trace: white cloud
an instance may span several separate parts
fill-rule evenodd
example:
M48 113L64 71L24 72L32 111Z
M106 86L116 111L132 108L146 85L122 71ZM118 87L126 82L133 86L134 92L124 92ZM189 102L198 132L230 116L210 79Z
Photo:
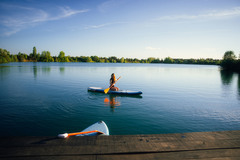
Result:
M206 19L213 19L222 18L233 17L240 16L240 7L236 7L231 9L218 11L216 10L209 11L205 13L193 15L186 15L188 14L183 15L179 15L163 16L156 19L157 20L189 20Z
M59 20L60 19L69 17L76 14L87 12L90 11L88 9L82 10L73 10L69 7L60 7L61 12L62 11L60 15L55 17L50 18L49 20Z
M96 29L105 27L113 25L121 24L125 24L129 22L113 22L111 23L107 23L96 25L88 25L83 29Z
M17 33L18 32L22 30L23 29L18 28L14 28L12 29L4 32L5 37L6 36L10 36Z
M60 12L56 15L55 16L51 16L47 11L41 9L26 7L12 5L0 4L0 9L4 7L6 8L4 8L9 14L1 15L0 18L0 25L1 25L5 28L4 31L3 35L5 36L9 36L21 31L25 29L39 24L40 23L50 21L54 21L69 17L80 13L88 12L90 10L74 10L69 7L59 7Z
M96 29L104 27L111 25L111 23L105 23L107 24L94 25L89 25L84 28L86 29Z
M111 11L111 10L115 9L125 3L125 0L108 0L104 2L99 5L98 8L99 11L104 13L105 12Z

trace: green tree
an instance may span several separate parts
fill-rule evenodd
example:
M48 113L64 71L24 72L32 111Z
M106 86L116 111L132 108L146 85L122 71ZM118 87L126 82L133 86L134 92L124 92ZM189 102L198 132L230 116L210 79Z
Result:
M164 59L164 63L174 63L174 60L172 58L168 57Z
M78 58L79 60L77 61L82 62L87 62L87 57L83 56L82 56Z
M40 56L41 56L39 52L36 56L36 60L39 61L40 61Z
M100 60L98 56L91 56L90 59L91 57L92 61L96 62L100 62Z
M196 62L196 60L192 58L190 59L188 59L188 64L195 64Z
M220 65L221 65L222 68L228 70L240 70L240 69L236 69L238 68L237 60L236 62L236 57L233 51L226 51L224 54L223 59Z
M226 51L223 57L223 60L235 60L236 58L236 57L233 51Z
M36 47L33 47L33 52L29 54L29 58L28 56L29 60L34 61L36 62L37 60L37 52Z
M152 63L153 60L154 62L155 58L154 57L150 57L147 59L148 63Z
M17 55L13 55L12 60L14 62L18 62L18 58Z
M105 63L105 59L103 58L101 58L100 61L100 63Z
M92 62L92 59L89 57L87 57L86 62Z
M159 58L155 59L150 63L160 63L161 62Z
M66 56L65 58L65 62L70 62L71 61L71 57L70 56Z
M27 54L19 52L17 56L18 60L21 62L25 62L27 60L28 56Z
M61 51L60 52L58 56L58 62L66 62L67 58L65 56L65 52Z
M43 51L41 55L40 56L40 61L45 62L52 62L55 60L51 57L51 53L48 51Z
M90 57L84 56L82 56L78 59L80 59L80 62L92 62L92 59Z
M109 62L112 63L116 63L117 61L117 57L113 56L112 56L108 58Z
M126 62L125 61L124 57L122 57L120 61L122 63Z
M61 51L60 52L58 58L64 58L65 56L65 52Z
M5 49L0 48L0 63L4 63L11 62L10 53L10 52Z
M37 58L37 51L35 45L33 48L33 60L35 60L36 62Z

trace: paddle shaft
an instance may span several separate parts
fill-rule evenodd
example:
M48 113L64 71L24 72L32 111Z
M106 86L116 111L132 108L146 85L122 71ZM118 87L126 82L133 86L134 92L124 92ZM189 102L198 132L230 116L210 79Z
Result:
M73 136L83 134L95 133L96 132L101 134L105 134L104 133L97 130L94 130L92 131L78 132L73 133L69 133L59 134L58 137L61 138L66 138L70 136Z
M82 134L86 134L91 133L98 132L102 134L104 134L104 133L97 130L93 130L95 131L88 131L82 132L68 133L68 136L72 136Z

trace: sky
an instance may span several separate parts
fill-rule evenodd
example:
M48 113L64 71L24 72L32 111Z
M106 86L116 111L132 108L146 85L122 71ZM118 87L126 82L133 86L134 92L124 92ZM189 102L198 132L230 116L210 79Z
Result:
M176 58L206 58L221 59L226 51L232 50L238 58L240 51L240 0L50 0L0 0L0 48L7 49L12 54L17 54L20 52L28 54L32 53L33 47L37 47L37 52L50 51L52 56L58 56L60 51L64 51L66 55L75 56L93 56L106 57L115 56L117 57L145 59L151 57L163 59L167 57Z

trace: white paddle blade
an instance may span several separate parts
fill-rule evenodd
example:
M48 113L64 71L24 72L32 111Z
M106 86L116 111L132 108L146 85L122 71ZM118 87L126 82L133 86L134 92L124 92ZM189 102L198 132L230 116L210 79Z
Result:
M63 133L65 134L59 134L58 137L61 138L67 138L68 137L68 133Z

